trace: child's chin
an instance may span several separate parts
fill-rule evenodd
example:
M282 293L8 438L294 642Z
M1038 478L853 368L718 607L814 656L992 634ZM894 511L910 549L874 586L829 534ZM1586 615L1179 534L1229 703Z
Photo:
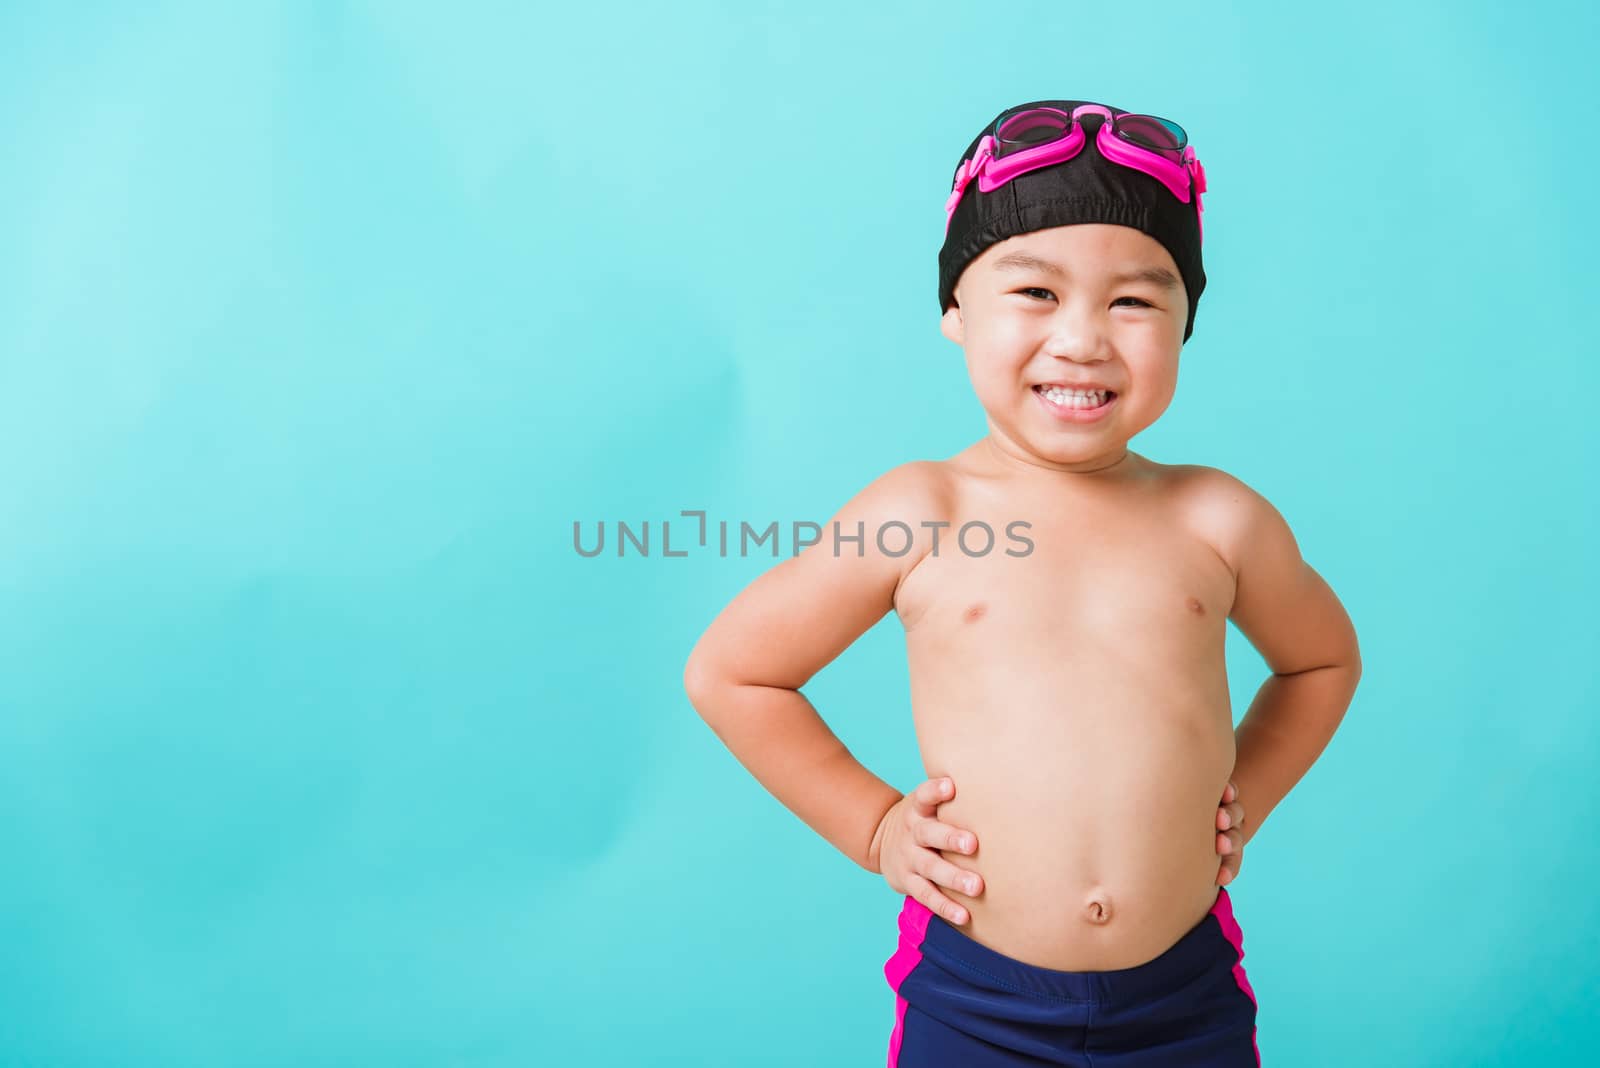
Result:
M1030 451L1039 457L1054 463L1069 464L1079 464L1091 461L1115 447L1098 442L1093 448L1068 446L1058 442L1029 440L1025 442Z
M1092 463L1110 456L1115 456L1126 451L1127 442L1120 439L1098 438L1091 444L1071 444L1028 437L1023 439L1024 446L1040 459L1054 464L1069 465L1079 465Z

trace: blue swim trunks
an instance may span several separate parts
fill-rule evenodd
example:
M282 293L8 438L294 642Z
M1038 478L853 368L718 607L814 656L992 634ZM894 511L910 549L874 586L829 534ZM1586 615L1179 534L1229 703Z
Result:
M899 914L899 947L885 964L884 974L896 995L896 1018L889 1046L888 1068L1032 1068L1057 1065L1079 1068L1258 1068L1255 997L1244 972L1242 938L1227 892L1221 887L1211 911L1181 939L1153 960L1128 969L1078 972L1047 969L1014 959L974 941L908 895Z

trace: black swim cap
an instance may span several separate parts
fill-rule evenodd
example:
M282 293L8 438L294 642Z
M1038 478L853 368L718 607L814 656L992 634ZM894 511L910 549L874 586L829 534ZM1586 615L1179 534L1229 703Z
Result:
M1193 196L1188 204L1178 200L1160 180L1142 172L1105 159L1095 144L1087 144L1069 160L1017 175L990 193L981 192L976 178L967 185L951 219L939 256L939 295L941 315L951 306L956 283L964 269L987 248L1012 236L1061 225L1097 223L1124 225L1144 232L1162 244L1171 255L1185 286L1189 309L1182 341L1192 336L1196 309L1207 280L1202 266L1199 218ZM963 162L973 157L984 135L992 132L998 115L971 142L953 171L948 193ZM1079 118L1091 143L1104 120L1091 113ZM1016 107L1048 106L1070 111L1083 101L1043 100ZM1124 110L1106 106L1115 115L1127 114Z

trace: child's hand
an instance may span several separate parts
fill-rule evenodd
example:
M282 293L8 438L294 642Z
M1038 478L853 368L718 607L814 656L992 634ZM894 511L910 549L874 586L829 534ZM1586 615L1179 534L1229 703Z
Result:
M1242 825L1244 821L1244 811L1239 801L1237 787L1231 781L1225 786L1216 821L1217 834L1217 852L1223 856L1216 885L1223 886L1230 882L1237 876L1242 860L1243 843Z
M969 912L940 893L940 885L974 897L982 891L982 882L977 874L963 870L942 857L937 849L970 854L977 850L976 836L971 832L941 822L935 818L936 806L954 797L953 779L944 778L927 780L887 811L878 828L878 868L893 891L913 898L952 924L965 924L969 918Z

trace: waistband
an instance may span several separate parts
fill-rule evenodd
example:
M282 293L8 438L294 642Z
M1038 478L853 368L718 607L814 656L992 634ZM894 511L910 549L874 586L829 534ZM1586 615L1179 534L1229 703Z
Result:
M1232 966L1236 955L1231 941L1225 936L1225 922L1232 922L1231 900L1221 886L1211 910L1199 923L1155 959L1129 968L1098 971L1062 971L1022 962L975 941L908 896L898 918L903 940L919 941L922 955L965 977L984 976L1014 990L1045 997L1081 1001L1125 1001L1175 989L1221 963Z

